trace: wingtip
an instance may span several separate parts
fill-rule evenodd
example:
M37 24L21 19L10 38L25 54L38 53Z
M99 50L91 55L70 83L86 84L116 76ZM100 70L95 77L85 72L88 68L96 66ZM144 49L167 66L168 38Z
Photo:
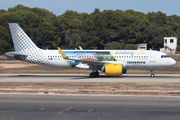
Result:
M80 48L78 49L83 50L81 46L78 47Z

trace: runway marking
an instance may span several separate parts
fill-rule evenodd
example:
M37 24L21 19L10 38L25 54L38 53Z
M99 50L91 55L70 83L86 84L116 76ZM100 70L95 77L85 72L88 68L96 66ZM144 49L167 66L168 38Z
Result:
M58 113L58 115L59 115L65 111L60 111L62 112ZM73 108L71 107L73 106L69 107L69 109Z
M58 115L59 115L65 111L60 111L62 112L58 113Z
M62 111L57 114L59 115L65 112L93 112L97 109L80 109L72 108L72 106L68 107L70 108L41 108L36 111Z

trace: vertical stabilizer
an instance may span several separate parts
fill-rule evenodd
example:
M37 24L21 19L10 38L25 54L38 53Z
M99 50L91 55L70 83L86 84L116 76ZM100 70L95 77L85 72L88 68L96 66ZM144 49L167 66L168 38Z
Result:
M48 60L44 54L42 49L38 48L28 36L17 23L9 23L9 25L13 41L15 49L15 52L12 52L6 53L7 55L17 57L24 61L37 64L49 66L50 65Z
M28 36L17 23L9 23L9 25L13 41L16 53L17 52L21 52L29 50L34 50L39 48L32 42L32 41Z

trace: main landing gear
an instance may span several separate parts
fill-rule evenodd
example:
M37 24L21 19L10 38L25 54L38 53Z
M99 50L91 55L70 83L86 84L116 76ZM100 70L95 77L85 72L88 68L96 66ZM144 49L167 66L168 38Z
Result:
M153 74L153 69L149 70L151 71L151 76L150 74L151 77L155 77L154 72Z
M90 73L90 77L92 78L97 77L99 76L99 72L97 71L95 72Z

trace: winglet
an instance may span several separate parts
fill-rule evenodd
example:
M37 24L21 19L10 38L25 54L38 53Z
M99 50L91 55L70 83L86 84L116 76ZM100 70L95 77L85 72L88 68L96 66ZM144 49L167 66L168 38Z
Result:
M81 46L78 47L80 48L78 49L83 50Z
M64 58L62 59L68 58L66 56L59 47L57 47L59 51L60 52L62 57Z

